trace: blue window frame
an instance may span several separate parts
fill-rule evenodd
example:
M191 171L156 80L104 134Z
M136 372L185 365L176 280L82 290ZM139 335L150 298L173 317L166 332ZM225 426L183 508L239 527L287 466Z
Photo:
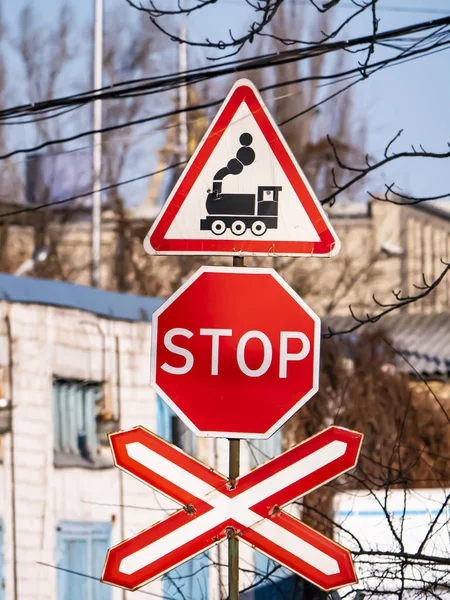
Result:
M0 600L4 600L5 596L5 592L4 567L4 558L3 535L3 525L1 520L0 522Z
M161 437L181 448L193 456L197 455L197 442L195 434L189 430L181 420L168 405L157 395L157 434Z
M272 575L269 583L262 584L254 589L254 594L252 600L303 600L304 596L304 582L300 577L290 574L289 576L286 570L284 576L277 575L282 572L280 571L276 575ZM241 600L250 600L250 596L243 595Z
M268 439L257 439L248 441L248 447L250 454L250 463L252 468L257 466L278 455L282 450L282 429L280 429Z
M173 600L197 600L203 598L208 598L208 571L209 559L207 553L203 553L172 570L163 577L163 588L164 596ZM176 445L192 455L196 455L196 437L182 422L165 402L158 395L157 400L157 432L159 436Z
M210 598L208 589L209 579L208 574L210 562L207 553L203 553L192 559L184 563L180 566L168 572L163 578L163 590L164 598L169 598L172 600L198 600Z
M57 535L57 564L58 568L57 583L57 600L111 600L112 596L111 587L100 582L107 551L110 545L110 523L96 523L63 521L59 523Z
M97 383L84 381L59 379L53 381L53 412L54 434L54 448L56 453L68 455L78 455L89 461L95 456L98 446L96 425L97 403L101 390L101 385Z

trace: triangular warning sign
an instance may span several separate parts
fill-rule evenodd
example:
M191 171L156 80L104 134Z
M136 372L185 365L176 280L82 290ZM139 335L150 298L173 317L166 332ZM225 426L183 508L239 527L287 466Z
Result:
M340 243L321 206L278 128L264 104L257 90L249 80L241 79L234 85L154 223L144 242L145 251L152 254L333 256L339 252Z

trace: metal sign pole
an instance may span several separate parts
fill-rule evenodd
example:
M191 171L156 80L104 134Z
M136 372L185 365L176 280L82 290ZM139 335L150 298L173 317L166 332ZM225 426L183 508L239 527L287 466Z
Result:
M229 590L229 600L239 600L239 543L235 529L230 527L228 533L228 568ZM240 467L240 439L229 439L229 475L230 485L234 487L236 479L239 475Z
M94 191L92 195L92 263L91 282L93 287L101 287L101 223L102 217L101 194L100 190L102 182L101 172L102 162L102 134L100 130L102 129L102 100L95 100L93 104L93 128L95 132L93 135L92 166L93 180L92 185ZM98 90L102 87L103 77L103 0L94 0L95 8L94 49L94 89Z
M229 591L229 600L239 600L239 542L235 530L229 532L228 547L228 569ZM229 439L229 476L230 484L234 487L235 483L240 471L240 439ZM233 257L233 267L244 267L244 257Z

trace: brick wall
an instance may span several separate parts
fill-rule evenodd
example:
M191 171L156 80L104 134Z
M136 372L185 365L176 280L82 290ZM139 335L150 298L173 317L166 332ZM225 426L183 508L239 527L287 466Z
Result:
M6 366L9 360L4 318L9 312L13 342L13 383L17 542L18 600L56 600L56 570L38 562L55 565L56 528L59 520L112 522L112 543L118 543L123 535L128 538L165 514L144 509L150 507L158 507L152 491L130 477L123 477L123 503L120 497L119 470L112 467L100 470L81 468L55 468L53 450L52 387L53 376L101 381L104 377L109 383L113 412L118 412L117 366L121 371L122 428L140 424L156 431L156 408L155 396L149 385L150 324L108 321L83 312L50 307L1 303L0 308L0 366ZM11 473L10 434L5 434L3 441L3 464L0 468L1 495L0 516L4 523L6 599L13 600L11 501ZM160 582L146 586L154 593L161 593ZM120 507L121 503L128 506L143 506L144 510ZM106 459L111 456L109 448L101 448ZM157 499L163 508L169 503L162 497ZM119 339L120 355L116 355L116 335ZM114 598L122 598L122 591L114 590Z
M115 415L121 414L121 429L142 425L155 432L157 428L155 395L149 384L150 324L122 322L104 319L83 311L45 306L13 304L2 302L0 306L0 373L7 372L9 357L5 316L10 315L12 337L15 470L18 600L64 600L56 596L57 570L50 566L56 564L57 525L61 521L108 522L112 524L112 545L135 534L166 516L166 511L176 506L167 499L113 466L109 448L101 447L101 457L112 466L102 469L91 469L78 467L62 468L54 466L52 384L54 376L106 382L106 401ZM3 461L0 465L0 518L4 523L6 600L14 599L13 576L11 490L11 434L0 436L0 450ZM228 473L228 444L226 440L203 439L199 440L199 458L224 473ZM212 568L209 579L210 600L219 600L218 572ZM227 562L227 545L222 543L219 552L214 548L210 551L212 559ZM253 550L242 543L241 552L247 570L253 559ZM249 453L243 443L241 473L250 469ZM129 600L135 596L114 587L113 600ZM154 594L162 594L162 585L160 580L142 588ZM222 569L222 581L226 586L226 570Z

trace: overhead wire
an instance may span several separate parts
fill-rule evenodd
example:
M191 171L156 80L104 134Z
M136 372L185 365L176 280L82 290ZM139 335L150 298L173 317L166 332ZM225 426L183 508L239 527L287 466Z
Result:
M34 212L41 209L63 204L74 201L78 199L91 196L94 190L90 191L67 198L62 200L45 203L38 205L26 207L5 213L0 213L0 219L18 215L29 212ZM185 165L189 161L178 162L156 171L135 177L102 187L98 191L106 191L145 179ZM358 80L339 90L335 93L311 107L286 119L278 125L281 126L304 114L328 100L344 92L364 77L361 76ZM280 87L280 83L270 86L272 88ZM222 102L222 99L213 103L216 104ZM405 63L409 59L405 58ZM387 66L396 66L394 64ZM409 58L410 61L414 58Z
M86 105L76 105L67 109L63 109L57 113L53 113L47 116L43 117L38 117L34 119L25 120L17 121L9 121L8 118L14 118L14 116L9 117L5 117L1 119L3 121L2 126L16 125L31 124L38 122L45 121L53 118L57 118L65 115L72 112ZM48 109L47 111L43 110L42 113L44 114L55 109Z
M0 213L0 219L14 216L30 212L34 212L41 209L63 204L74 201L78 199L91 196L94 190L89 191L60 200L33 206L28 206L5 213ZM187 161L182 162L178 162L156 171L135 177L102 187L97 191L106 191L139 181L176 168L185 165ZM314 106L292 116L279 124L281 126L304 114L306 112L328 100L344 92L350 87L356 84L357 80L348 86L339 90L334 94L326 99L321 101ZM222 102L220 100L214 104ZM412 58L408 60L413 60Z
M412 13L431 14L450 14L450 10L442 9L431 7L407 7L396 5L381 4L377 4L377 11L388 11L393 12ZM336 8L350 8L355 9L355 4L347 2L337 3ZM312 6L309 0L300 0L300 4Z
M375 43L392 38L400 37L450 24L450 16L416 24L379 33L375 37L371 35L363 36L347 40L317 44L313 47L304 47L271 53L248 59L239 59L211 66L198 68L162 76L155 76L117 83L97 89L58 98L8 108L0 111L0 119L7 118L13 115L28 115L32 113L36 114L42 110L59 108L73 104L83 105L97 99L108 99L132 97L137 93L143 92L147 94L160 93L181 85L190 85L214 78L249 70L265 68L314 57L339 50L344 50L355 46Z
M49 152L44 155L40 155L46 158L66 154L71 154L94 148L97 144L86 144L76 148L58 150L54 152ZM102 140L101 144L103 147L111 145L121 141L130 139L130 134L113 136L114 138ZM180 125L179 121L175 121L151 130L154 132L163 132L172 129L178 129ZM302 90L297 90L272 99L275 103L285 98L302 93ZM186 124L191 125L205 120L204 116L197 117L187 120ZM149 132L133 133L133 140L139 138L148 137ZM10 161L16 165L22 163L24 159L20 158L19 160ZM296 83L298 80L292 80L292 83ZM317 87L321 87L319 84ZM289 81L286 85L290 83Z
M194 105L158 114L104 127L98 130L93 129L57 139L45 141L32 147L16 149L0 156L0 159L6 159L18 154L32 152L36 152L50 145L74 141L83 137L99 132L105 133L137 125L175 116L183 112L192 112L198 110L205 110L218 105L223 101L223 97L219 99L201 104ZM295 82L306 81L310 81L322 78L332 79L353 73L356 74L362 69L358 66L344 73L305 77L297 80L293 80L288 83L282 82L263 87L260 91L265 91ZM398 61L400 62L404 60L406 51L402 51L399 56L384 59L366 67L366 74L372 70L378 70ZM424 49L417 49L409 53L411 56L425 54L433 50L439 46L450 46L450 39ZM422 40L418 40L415 45L422 42ZM450 25L450 17L448 21Z
M202 104L174 110L129 121L119 124L108 126L98 130L94 129L64 137L52 140L47 140L41 143L31 147L18 149L9 152L0 156L0 159L7 159L17 154L35 152L51 145L56 144L71 142L86 136L90 136L94 133L99 132L106 133L128 127L178 115L183 112L190 112L210 108L218 105L223 101L223 97L217 100ZM264 89L269 89L276 86L268 86Z
M397 65L417 58L421 54L433 53L444 50L450 42L444 38L450 36L450 31L439 31L430 34L428 38L439 36L445 40L424 49L417 48L411 52L409 47L400 53L400 57L392 57L368 65L367 70L370 74L379 69ZM333 79L340 77L341 81L357 77L358 79L349 86L341 89L321 102L322 103L340 94L361 79L358 75L361 69L355 68L339 74L330 74L301 78L280 82L261 88L261 92L308 80ZM103 131L111 131L141 123L176 115L182 112L209 108L220 104L224 99L214 101L168 112L104 128ZM34 206L29 206L5 213L0 214L0 219L28 212L33 212L40 209L73 201L91 195L93 191L82 193L65 199ZM91 135L93 130L57 140L50 140L31 148L16 150L0 157L7 158L19 153L26 153L36 151L50 145L74 140L87 135ZM99 191L107 191L111 189L147 178L178 167L184 164L180 162L154 172L135 177L102 187ZM302 115L305 110L281 122L280 126ZM415 40L413 47L424 43L426 39ZM90 146L85 147L67 151L74 152ZM441 24L441 30L448 24ZM438 49L438 45L445 45L445 47ZM333 81L326 84L336 83Z
M396 5L389 5L377 5L377 10L386 11L407 13L414 14L412 13L419 14L417 13L428 14L450 14L450 9L442 9L430 7L407 7ZM353 5L345 3L341 6L349 8Z
M0 213L0 218L6 218L47 208L60 205L90 196L96 191L102 192L107 191L157 175L176 168L185 165L187 161L181 161L168 166L153 172L142 175L104 186L96 190L91 190L60 200L25 207L4 213Z
M377 4L377 11L399 12L421 14L442 14L446 15L450 14L450 8L449 10L432 7L406 7L397 5ZM355 9L355 4L348 2L340 2L333 7L337 9L341 8L348 9L348 8ZM313 8L315 8L310 0L296 0L299 4ZM233 4L237 6L241 4L241 0L227 0L227 3Z

